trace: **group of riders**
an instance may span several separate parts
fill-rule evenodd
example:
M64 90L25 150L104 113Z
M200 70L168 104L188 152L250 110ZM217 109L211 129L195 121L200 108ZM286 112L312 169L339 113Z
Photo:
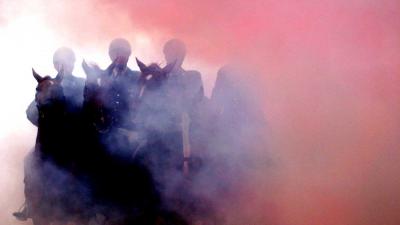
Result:
M21 210L13 214L20 220L32 219L35 225L70 222L88 224L95 219L101 220L98 224L192 224L204 218L212 218L210 223L215 224L218 219L214 212L213 205L202 191L195 191L194 185L208 186L200 181L205 173L210 173L216 184L224 176L224 168L218 168L218 160L223 160L223 156L215 157L221 144L237 148L235 140L230 134L238 131L237 122L248 119L248 115L242 115L245 103L230 76L232 70L228 67L224 67L219 71L211 98L205 97L201 75L198 71L182 69L182 65L186 54L186 48L183 42L177 39L169 40L164 46L163 51L166 63L164 67L154 63L148 65L135 58L140 71L131 70L127 65L131 54L131 47L128 41L119 37L110 43L108 52L112 63L104 70L95 64L83 61L82 66L87 78L85 79L73 75L75 56L71 49L64 47L58 49L53 56L54 67L58 73L56 77L42 76L33 70L33 76L38 81L35 98L26 111L29 121L38 127L35 149L25 158L25 202ZM219 185L214 184L223 193L227 190Z

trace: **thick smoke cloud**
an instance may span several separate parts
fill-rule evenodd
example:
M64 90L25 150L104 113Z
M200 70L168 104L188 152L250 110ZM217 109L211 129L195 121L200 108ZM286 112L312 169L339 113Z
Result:
M230 218L238 224L250 221L256 224L399 224L399 183L397 178L400 168L397 163L400 158L399 128L400 62L400 2L392 0L376 1L280 1L201 1L197 2L181 1L160 2L102 1L88 0L67 2L20 1L26 8L17 7L17 3L0 2L1 9L0 24L3 28L20 16L37 15L45 21L46 26L56 34L57 43L51 43L54 50L56 44L77 46L91 53L98 49L105 53L108 42L116 36L124 36L130 39L134 47L134 54L141 57L147 62L153 61L162 62L161 47L168 38L177 37L185 41L189 50L186 67L201 70L208 94L212 89L217 69L228 61L239 61L257 71L256 83L267 92L256 99L262 104L268 123L268 152L262 151L257 152L257 158L272 158L267 166L252 169L238 195L226 210L231 213ZM14 180L22 177L17 167L22 169L21 164L5 163L13 177L2 176L4 193L11 193L10 185L22 189L21 184ZM23 137L6 132L2 137L3 146L9 146L10 139L23 139L32 144L34 135L24 133ZM30 143L21 147L2 148L1 160L10 162L14 157L9 155L10 151L27 151ZM14 110L22 111L33 91L29 91L16 106L7 101ZM19 59L2 52L2 62ZM4 194L2 198L5 203L15 201ZM10 209L4 209L1 217L8 218ZM9 83L10 78L1 78L2 83ZM21 163L22 154L14 158ZM21 112L18 121L22 120L24 116ZM25 72L29 74L30 63ZM106 56L100 60L107 61Z

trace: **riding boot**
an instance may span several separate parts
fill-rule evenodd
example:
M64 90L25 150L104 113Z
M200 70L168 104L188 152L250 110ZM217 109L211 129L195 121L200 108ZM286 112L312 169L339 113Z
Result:
M21 221L25 221L29 218L28 207L26 203L24 204L22 209L19 210L21 211L15 212L14 211L13 216L16 217L17 220Z

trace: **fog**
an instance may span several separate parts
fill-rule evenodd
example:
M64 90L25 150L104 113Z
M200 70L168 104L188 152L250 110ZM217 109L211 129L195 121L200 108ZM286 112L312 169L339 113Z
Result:
M85 76L78 63L84 58L96 62L104 68L108 65L107 46L114 37L125 37L130 41L135 55L145 62L165 63L162 56L162 46L169 38L178 37L186 43L188 51L183 67L201 72L207 96L211 95L218 69L230 61L247 66L249 74L243 73L241 81L252 88L257 96L252 98L254 104L261 106L268 125L263 137L251 145L260 146L245 154L258 161L252 166L243 168L243 178L234 197L218 204L226 212L228 224L277 224L281 225L322 224L399 224L400 182L398 178L400 153L399 122L400 107L398 99L400 92L400 3L394 0L344 1L212 1L190 2L186 1L144 2L92 0L70 1L19 0L14 2L0 1L0 56L3 74L0 78L1 101L0 156L1 163L0 184L0 217L4 224L20 224L11 215L23 201L23 158L34 144L36 129L26 120L25 109L34 96L35 82L30 73L31 66L44 74L55 74L50 61L54 50L61 46L71 46L77 53L76 75ZM135 62L131 59L128 66L137 70ZM227 163L238 159L232 156Z

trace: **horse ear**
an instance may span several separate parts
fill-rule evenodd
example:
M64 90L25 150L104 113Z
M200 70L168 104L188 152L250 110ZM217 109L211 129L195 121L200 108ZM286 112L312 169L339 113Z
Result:
M173 63L168 64L163 68L163 72L167 74L171 72L175 66L176 62L175 60Z
M55 79L57 81L55 82L61 83L62 80L64 76L64 69L62 64L61 67Z
M37 81L39 84L43 79L32 67L32 72L33 76Z
M141 72L145 72L147 70L147 66L137 58L136 57L136 61L139 68Z

